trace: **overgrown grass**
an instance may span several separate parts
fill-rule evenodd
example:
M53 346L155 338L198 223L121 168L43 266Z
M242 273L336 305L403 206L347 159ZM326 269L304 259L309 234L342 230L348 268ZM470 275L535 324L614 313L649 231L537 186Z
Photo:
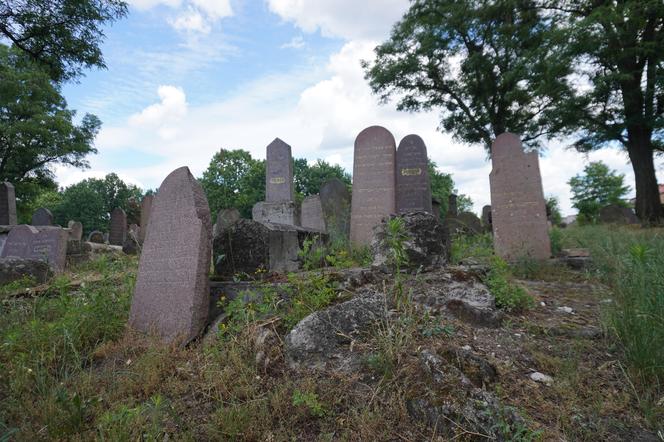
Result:
M451 255L451 262L454 264L459 264L469 259L480 263L487 264L489 263L494 254L493 247L493 239L491 233L484 233L475 235L456 235L452 238Z
M628 376L644 405L661 400L664 390L664 229L640 229L599 226L586 226L566 229L563 240L567 246L588 248L591 252L597 276L613 290L612 301L604 303L604 317L607 328L617 337L626 359Z

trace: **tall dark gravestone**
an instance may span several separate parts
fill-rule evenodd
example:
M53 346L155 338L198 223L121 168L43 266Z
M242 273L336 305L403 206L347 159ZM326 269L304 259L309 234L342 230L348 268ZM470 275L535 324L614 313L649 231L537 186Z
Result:
M111 213L110 221L109 244L113 245L122 246L126 240L127 232L127 217L125 211L121 208L115 208Z
M142 198L141 204L140 224L139 237L139 242L142 244L144 241L147 234L148 227L154 195L147 195Z
M373 126L363 130L356 138L354 146L353 182L352 194L350 239L354 243L360 245L370 245L373 227L380 223L383 217L395 212L396 162L396 147L393 135L385 128L378 126Z
M209 306L209 275L211 259L212 229L210 210L203 190L186 166L173 171L163 182L153 202L148 228L149 233L144 243L139 263L139 268L131 307L129 323L133 328L146 332L155 332L168 342L187 343L199 335L206 323Z
M271 202L294 201L293 173L293 163L291 151L291 146L287 144L277 137L276 139L267 146L266 153L266 201Z
M50 210L46 208L41 207L36 210L33 214L31 221L31 225L36 226L53 226L53 216Z
M492 170L490 174L491 204L491 219L494 238L494 247L497 255L509 261L513 261L521 257L527 257L538 260L550 259L551 251L545 204L537 151L525 152L518 136L511 133L505 133L498 136L493 143L491 151L492 161Z
M346 184L338 178L332 178L327 181L321 186L319 194L326 228L331 237L338 235L344 238L348 238L350 233L350 224L351 196Z
M2 251L2 258L7 258L38 259L47 262L54 272L59 273L64 271L66 263L68 232L59 227L45 227L41 230L33 226L21 225L15 227L10 231Z
M424 142L420 136L411 134L402 139L398 147L396 155L397 172L396 179L396 208L398 213L402 213L416 211L432 212L432 203L431 186L428 171L428 161L427 150Z
M8 182L2 182L0 185L0 225L16 225L17 223L16 203L14 186Z

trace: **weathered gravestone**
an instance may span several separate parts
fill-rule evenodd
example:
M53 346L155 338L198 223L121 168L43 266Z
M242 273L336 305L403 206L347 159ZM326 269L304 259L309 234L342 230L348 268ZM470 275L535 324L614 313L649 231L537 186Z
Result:
M475 235L481 233L482 227L480 219L472 212L460 212L454 217L450 217L447 221L447 223L450 233L455 234Z
M241 218L241 214L237 209L233 208L227 209L222 209L218 212L217 216L216 221L213 227L213 237L217 236L227 229Z
M46 208L41 207L36 210L33 214L31 222L31 225L36 226L53 226L53 216L50 210Z
M323 212L320 196L318 195L310 195L303 200L301 207L301 223L302 227L310 229L317 230L324 232L326 231L326 227Z
M492 159L492 170L490 174L491 204L491 212L495 251L497 255L512 262L520 257L527 257L538 260L550 259L551 251L545 204L537 151L525 152L518 136L511 133L505 133L498 136L492 145L491 153Z
M83 226L81 222L70 220L68 223L69 234L69 238L70 240L74 240L81 241L82 239L83 230Z
M169 343L177 340L181 343L187 343L196 337L206 324L209 305L209 273L211 256L212 226L209 207L204 192L186 166L172 172L162 183L154 200L148 228L149 233L143 246L131 308L129 322L133 328L146 332L154 331Z
M612 204L599 209L599 221L602 223L610 223L624 225L635 224L639 224L639 219L630 208L618 205Z
M351 197L346 184L338 178L332 178L327 181L321 186L319 194L326 228L331 237L340 236L344 238L348 238L350 233L350 221Z
M88 238L88 242L103 244L105 242L104 235L102 232L98 231L93 231L89 234Z
M352 242L359 245L370 245L373 227L380 223L382 218L395 212L396 161L396 149L394 137L387 129L379 126L373 126L363 130L356 138L354 146L354 155L350 237Z
M266 147L266 201L258 202L252 209L252 219L261 222L268 222L292 225L300 225L300 213L298 205L294 202L293 163L290 146L278 138Z
M17 223L15 192L14 186L8 182L2 182L0 185L0 225L16 225Z
M482 215L481 220L483 228L485 232L491 232L492 228L491 213L491 206L489 205L484 205L482 211Z
M125 211L121 208L115 208L111 213L110 221L109 244L114 245L123 246L126 239L127 233L127 217Z
M54 227L39 229L33 226L23 225L15 227L10 231L2 251L2 258L39 259L48 263L50 267L54 272L59 273L63 272L66 264L66 260L68 233L63 229L59 227Z
M455 194L450 194L448 198L448 202L447 217L456 217L458 214L457 199L457 195Z
M145 240L147 233L152 205L153 201L153 195L147 195L142 198L141 205L140 226L141 228L139 232L139 242L142 244Z
M430 180L428 172L428 159L426 147L421 137L411 134L402 139L398 147L396 155L396 208L398 213L421 211L432 213L432 200Z
M432 197L432 211L437 220L441 221L440 220L441 203L439 199Z

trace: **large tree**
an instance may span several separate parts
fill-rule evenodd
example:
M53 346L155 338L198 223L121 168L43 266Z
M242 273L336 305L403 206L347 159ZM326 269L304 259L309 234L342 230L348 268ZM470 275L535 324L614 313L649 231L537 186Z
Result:
M45 67L52 79L58 81L73 79L80 76L84 69L94 67L105 68L100 46L104 39L103 26L127 15L127 3L121 0L0 0L0 36L11 42L16 47Z
M384 102L394 96L398 98L397 109L412 111L436 109L441 111L441 129L449 131L460 141L473 144L481 142L489 151L493 138L506 131L520 134L526 146L539 147L541 139L557 133L566 127L565 114L552 111L556 102L570 98L571 93L566 80L570 68L563 58L564 53L552 37L556 24L542 16L532 0L414 0L409 10L393 29L389 39L375 49L376 58L373 63L365 62L366 76L372 89Z
M318 159L316 162L310 165L305 158L294 159L294 184L297 197L301 199L306 196L318 194L322 185L328 180L332 178L338 178L349 186L351 183L350 174L345 171L340 165L332 165L323 160Z
M77 125L75 121L76 112L67 108L67 104L58 87L36 63L28 59L19 51L0 44L0 179L10 181L16 185L18 197L23 201L30 194L29 190L37 188L55 188L53 169L54 165L61 164L82 168L89 166L84 156L97 152L92 143L102 123L94 115L86 114Z
M645 222L659 222L663 217L654 165L654 152L664 152L664 2L660 0L571 0L559 1L543 0L543 7L558 14L560 18L566 20L567 27L561 31L569 37L569 47L575 60L582 83L578 93L580 100L560 102L560 113L571 113L581 135L575 145L578 150L585 152L614 145L620 146L627 151L634 170L636 195L636 213Z

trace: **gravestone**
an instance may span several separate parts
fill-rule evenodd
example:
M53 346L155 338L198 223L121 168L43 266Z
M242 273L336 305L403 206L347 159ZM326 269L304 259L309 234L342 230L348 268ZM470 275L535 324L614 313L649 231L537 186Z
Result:
M292 201L270 202L262 201L255 204L252 209L252 219L259 222L267 222L297 226L301 224L300 207L296 202Z
M31 222L31 225L36 226L53 226L53 216L50 210L46 208L41 207L36 210L33 214Z
M240 212L234 208L230 208L228 209L222 209L218 212L216 221L213 227L213 237L217 236L239 220L241 216Z
M494 237L494 247L497 255L509 261L513 261L521 257L528 257L538 260L550 259L551 252L546 213L546 208L542 185L537 151L525 152L518 136L510 133L505 133L498 136L493 142L491 151L492 161L492 170L490 174L491 204L491 218Z
M379 126L373 126L363 130L357 137L354 144L353 185L352 192L350 237L352 243L359 245L369 245L372 238L372 229L381 222L382 218L395 212L396 206L395 202L396 172L396 149L394 137L387 129Z
M33 226L23 225L15 227L10 231L2 251L2 258L39 259L48 263L51 269L56 273L60 273L64 271L66 263L68 233L63 229L59 227L54 227L39 229Z
M151 208L153 201L154 195L147 195L143 197L141 203L141 207L140 224L141 228L139 232L139 242L142 244L145 240L147 233L149 223Z
M450 217L456 217L458 214L457 199L457 195L455 194L450 194L448 198L448 205L447 216Z
M610 223L623 225L638 224L639 220L631 208L613 204L600 208L599 215L599 221L602 223Z
M114 245L123 246L126 239L127 233L127 217L125 211L121 208L115 208L111 213L110 221L109 244Z
M69 239L71 240L75 240L79 241L82 240L83 228L83 226L81 222L70 220L68 223L69 235Z
M411 134L402 139L398 147L396 155L397 172L396 179L396 208L398 213L421 211L432 213L432 200L430 180L428 172L428 159L426 147L421 137Z
M437 220L440 221L440 218L441 204L440 200L436 198L432 198L432 211Z
M103 244L105 241L104 235L102 232L98 231L93 231L89 234L88 238L88 242Z
M291 146L277 138L266 147L266 202L271 202L294 201L293 170L293 162L291 154Z
M303 200L301 207L301 226L310 229L325 232L326 228L321 201L320 196L318 195L310 195Z
M17 223L15 192L14 186L8 182L2 182L0 185L0 225L16 225Z
M169 174L161 185L152 205L152 211L148 228L150 232L143 245L130 313L129 323L134 328L144 332L155 332L168 342L177 341L183 345L199 335L206 323L209 305L209 275L211 257L212 227L209 207L204 192L187 167L182 167Z
M449 218L447 223L450 233L454 234L475 235L481 233L482 227L480 219L472 212L460 212L454 217Z
M491 232L492 229L491 224L492 224L491 219L491 206L489 205L485 205L482 210L482 215L481 220L483 228L485 232Z
M319 195L325 223L326 230L331 237L340 236L347 239L350 233L350 221L351 199L350 193L346 184L338 178L332 178L327 181L321 186Z

